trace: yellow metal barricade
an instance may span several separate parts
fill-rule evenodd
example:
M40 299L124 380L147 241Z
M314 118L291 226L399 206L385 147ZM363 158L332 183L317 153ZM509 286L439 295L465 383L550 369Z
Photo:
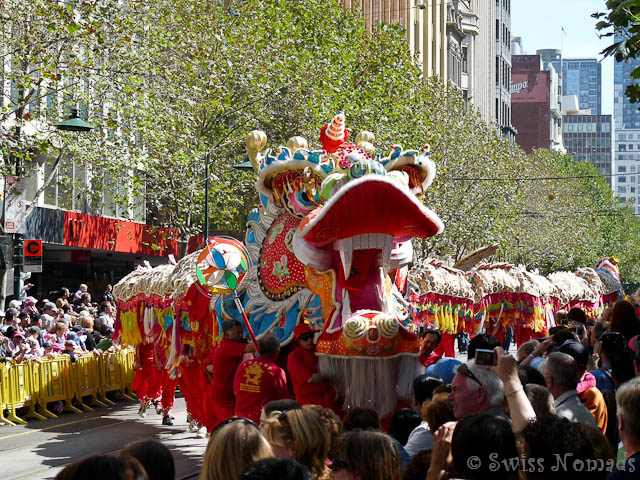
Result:
M100 377L100 385L98 397L100 400L108 405L114 405L115 403L106 398L107 392L114 391L119 391L122 398L128 400L135 401L135 399L127 394L125 390L126 385L124 380L122 364L122 352L105 352L100 357L99 365Z
M92 406L107 407L105 403L101 402L97 397L100 386L99 361L94 355L88 354L76 358L76 362L71 364L71 372L73 384L73 390L75 398L85 411L92 411L93 409L85 403L84 398L89 397Z
M9 409L9 371L4 364L0 364L0 422L13 426L15 426L15 423L6 418L4 412Z
M134 397L135 395L132 389L133 383L135 376L136 371L134 367L135 363L135 348L129 348L121 350L122 360L123 379L125 383L125 390L129 396Z
M17 416L16 409L26 407L28 408L23 418L34 418L44 420L46 418L35 411L35 407L37 403L37 396L38 388L35 384L32 365L26 362L12 363L6 365L8 371L9 403L8 402L9 412L8 419L15 423L25 424L28 422Z
M71 404L74 396L74 385L71 374L71 361L69 357L65 355L61 355L55 358L44 360L41 364L33 363L34 375L39 381L38 402L45 416L57 419L57 415L47 409L47 404L51 402L64 401L64 410L76 413L81 413L83 412Z

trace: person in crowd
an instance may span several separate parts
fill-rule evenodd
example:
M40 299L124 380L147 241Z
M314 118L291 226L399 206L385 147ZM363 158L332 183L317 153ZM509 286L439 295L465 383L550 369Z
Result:
M378 414L376 410L372 408L355 407L347 410L343 423L343 427L345 431L349 431L357 429L366 430L382 430Z
M55 343L63 345L66 340L66 335L68 330L68 326L63 322L57 322L53 327L51 331L50 331L54 336L51 343Z
M321 417L330 436L330 447L328 456L330 461L336 458L336 453L337 441L343 430L342 420L340 418L332 409L326 408L319 405L306 405L301 408L315 410Z
M91 308L93 307L91 294L89 292L85 292L81 295L80 302L76 307L78 311L83 307L90 311L91 313Z
M432 453L431 463L427 478L441 478L441 474L451 469L448 458L452 459L455 472L462 474L463 478L474 480L494 479L499 480L513 479L517 478L517 467L511 465L510 460L518 457L515 435L510 424L506 421L489 413L467 415L455 424L451 422L444 425L436 434L436 445ZM450 452L445 452L445 448L440 448L443 438L451 437ZM469 460L473 458L478 460L477 465Z
M155 343L143 342L136 346L134 369L136 370L133 383L132 388L139 400L140 404L138 414L141 418L145 417L147 409L151 403L153 401L160 396L160 389L162 385L162 371L156 363L156 357L154 351L155 347ZM99 348L100 343L96 348Z
M27 355L30 353L30 349L29 344L25 341L25 337L23 333L17 329L12 332L11 340L8 345L8 356L10 356L12 361L16 363L22 362L23 360L28 359ZM9 329L7 333L11 332Z
M611 391L616 390L611 375L611 361L623 353L626 342L624 337L620 332L613 331L603 333L596 345L594 349L594 354L602 365L596 370L589 371L594 377L596 381L596 387L602 392Z
M458 368L461 362L455 358L447 357L443 357L434 364L426 368L424 374L439 377L445 384L450 384L455 376Z
M278 458L268 458L253 463L248 467L240 478L243 480L312 480L311 472L304 466L292 459Z
M75 293L72 300L73 305L81 303L81 298L82 294L87 292L89 287L85 284L80 284L78 289Z
M624 468L614 470L607 478L607 480L619 480L637 478L640 467L640 377L635 377L621 386L617 391L616 396L618 420L620 438L624 447L625 453L625 461Z
M43 306L43 313L51 316L54 318L58 318L59 316L60 311L53 302L45 302Z
M95 480L148 480L147 474L141 464L133 458L126 456L117 457L109 455L95 455L72 463L68 465L55 476L53 480L84 480L88 479Z
M414 407L421 417L421 422L410 434L405 444L405 449L411 457L423 450L428 450L432 448L433 443L433 439L429 424L428 424L424 415L424 411L432 399L434 390L442 384L442 380L438 377L432 375L422 374L415 378L412 385L413 395L413 403Z
M155 440L141 440L141 441L130 443L121 451L121 456L134 458L142 465L147 475L148 480L174 480L175 476L175 465L172 453L163 443Z
M422 416L429 428L431 432L435 432L443 425L448 422L456 420L451 403L448 401L449 392L444 391L435 393L434 394L430 403L425 404Z
M60 309L65 309L63 308L69 305L69 301L70 293L69 289L65 287L61 287L60 293L59 297L55 300L56 306Z
M301 323L294 328L294 337L297 345L287 358L287 368L290 375L296 400L301 404L314 404L333 409L336 392L329 382L325 380L318 371L318 359L315 354L314 333L306 323Z
M427 328L420 333L420 349L419 360L426 368L434 364L443 357L444 352L438 353L434 351L439 345L442 339L442 335L439 330L432 328Z
M576 390L582 403L590 412L593 416L598 427L604 433L606 432L608 417L607 407L603 395L596 387L595 377L588 372L586 370L590 355L587 349L582 343L575 341L567 341L560 346L558 351L572 356L576 362L578 369L579 382L576 388Z
M111 284L107 284L105 290L103 294L103 301L111 302L115 302L115 298L113 295L112 290L113 288Z
M598 469L588 469L584 467L589 461L593 462L596 458L595 452L580 424L555 415L546 415L526 424L520 435L521 447L524 465L528 467L521 471L526 480L548 479L553 480L565 480L569 478L592 479L602 479L606 473Z
M108 302L103 302L100 304L98 316L94 322L96 330L102 332L109 328L113 328L115 321L115 310L113 306ZM90 315L89 313L86 314Z
M555 321L556 325L561 326L567 326L569 323L568 317L568 313L566 310L560 309L562 310L558 310L555 314Z
M635 314L635 310L632 304L624 300L620 300L614 304L614 306L609 316L609 321L611 330L620 332L624 336L627 341L636 335L640 334L640 321Z
M525 392L536 414L537 419L538 418L545 415L551 415L555 414L554 401L553 397L548 389L544 386L532 383L528 383L524 384Z
M599 428L587 425L579 422L578 425L593 448L595 458L603 460L605 466L608 465L612 465L616 458L611 446L606 438L602 433Z
M640 376L640 336L635 336L628 342L629 348L634 354L634 367L636 376Z
M25 313L29 314L38 312L38 310L36 306L37 302L37 299L32 296L27 296L24 300L21 313Z
M505 418L503 407L504 388L502 382L494 372L485 367L476 365L474 360L469 360L467 364L460 365L452 383L452 391L448 398L452 403L455 416L459 419L471 414L487 412Z
M286 375L284 370L275 364L280 352L280 343L274 335L265 335L258 341L259 357L242 362L236 372L234 379L234 390L236 397L234 412L236 416L249 418L257 424L259 421L262 407L267 403L274 400L289 398Z
M114 344L112 338L111 338L115 330L111 329L107 329L103 338L96 345L96 350L105 351L109 349L114 346Z
M29 312L23 311L18 314L18 325L23 331L27 329L30 324L31 318L31 316Z
M82 333L86 336L85 343L88 351L93 351L96 347L96 333L93 328L94 324L94 318L90 315L80 315L78 318L78 326L82 329Z
M355 430L344 433L339 439L337 448L338 456L332 466L334 480L400 480L402 476L402 466L400 456L391 437L379 431L367 431Z
M546 383L543 375L538 369L534 368L530 365L524 366L519 366L518 371L518 375L523 385L530 384L536 384L546 387Z
M294 400L289 398L274 400L269 402L264 405L261 411L259 427L262 429L266 421L273 412L277 412L279 414L285 411L303 408L298 402Z
M579 382L578 369L577 365L573 357L565 353L557 352L552 352L547 358L544 375L547 386L554 398L554 407L556 411L556 415L574 422L581 422L589 425L596 426L595 420L592 414L581 402L578 396L577 387Z
M528 355L532 354L539 342L535 340L530 340L520 345L517 351L517 361L522 362Z
M213 351L211 364L208 368L212 375L210 394L210 401L212 416L211 420L205 427L211 429L228 418L233 416L235 399L233 385L235 374L244 354L254 352L253 345L243 337L243 329L241 323L236 320L225 320L222 324L223 339Z
M348 410L347 414L344 419L343 426L345 431L362 430L369 430L382 431L382 428L379 417L375 409L359 407L355 407ZM392 437L391 438L400 456L402 465L405 466L409 461L411 456L406 450L402 444Z
M425 480L429 468L431 463L431 451L424 450L413 456L404 471L402 478L402 480Z
M319 413L312 409L302 409L288 410L279 414L273 414L268 418L264 428L264 434L276 456L293 459L310 469L314 480L325 480L330 478L330 471L327 465L328 456L331 445L331 438L323 420Z
M79 353L78 351L78 347L74 340L69 339L65 341L64 345L64 349L62 353L69 356L72 362L76 362L76 357Z
M406 444L411 433L414 429L420 425L421 421L420 415L414 410L406 408L402 408L393 413L390 422L389 431L389 435L402 445Z
M201 471L200 480L238 480L247 467L253 463L260 460L275 457L269 444L256 425L248 419L240 418L230 418L217 427L211 434L205 453L203 466Z
M487 349L492 350L496 347L502 345L499 339L492 335L486 333L478 335L471 339L467 352L468 356L468 360L473 360L477 349Z
M6 330L10 327L18 327L18 317L19 311L15 308L9 307L5 312L4 320L4 324L0 330L1 333L5 334Z
M40 317L40 328L44 330L46 332L51 331L55 323L54 318L49 315L43 313Z

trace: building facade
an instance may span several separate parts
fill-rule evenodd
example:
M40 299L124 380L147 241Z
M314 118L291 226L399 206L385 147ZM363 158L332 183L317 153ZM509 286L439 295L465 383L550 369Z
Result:
M614 192L624 201L633 204L634 214L640 214L640 128L630 128L626 129L616 129L615 134L615 159Z
M583 161L592 163L602 175L606 177L610 185L612 177L612 138L613 128L611 115L572 114L568 113L563 116L563 143L567 153L577 162Z
M614 62L614 114L616 129L631 129L640 128L640 111L637 104L631 104L625 94L626 87L634 82L631 73L636 67L640 66L640 59L634 59L627 62Z
M513 124L518 133L515 140L528 154L535 148L544 148L553 150L564 151L562 142L560 98L558 94L559 79L552 64L547 64L547 69L544 69L540 55L512 55L512 61L511 100Z
M495 0L495 83L495 119L503 135L512 141L515 139L516 132L513 126L512 119L511 93L510 89L512 73L511 44L511 31L510 12L511 0ZM494 2L486 2L490 5Z
M562 95L577 95L581 109L590 109L592 115L601 115L601 93L602 95L601 79L602 71L600 62L594 58L575 58L562 60Z

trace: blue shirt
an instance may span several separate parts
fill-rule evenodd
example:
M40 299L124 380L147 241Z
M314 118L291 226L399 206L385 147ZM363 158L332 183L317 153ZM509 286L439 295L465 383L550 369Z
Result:
M596 381L596 387L602 392L613 390L615 390L615 387L611 378L611 366L604 366L600 369L596 370L591 370L590 373L595 377Z

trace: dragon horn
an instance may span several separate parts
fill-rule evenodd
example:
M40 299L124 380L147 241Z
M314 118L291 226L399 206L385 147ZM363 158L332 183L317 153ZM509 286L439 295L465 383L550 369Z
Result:
M265 132L258 130L252 130L247 136L245 140L246 150L255 172L259 172L260 164L262 158L260 152L266 145L267 139Z

